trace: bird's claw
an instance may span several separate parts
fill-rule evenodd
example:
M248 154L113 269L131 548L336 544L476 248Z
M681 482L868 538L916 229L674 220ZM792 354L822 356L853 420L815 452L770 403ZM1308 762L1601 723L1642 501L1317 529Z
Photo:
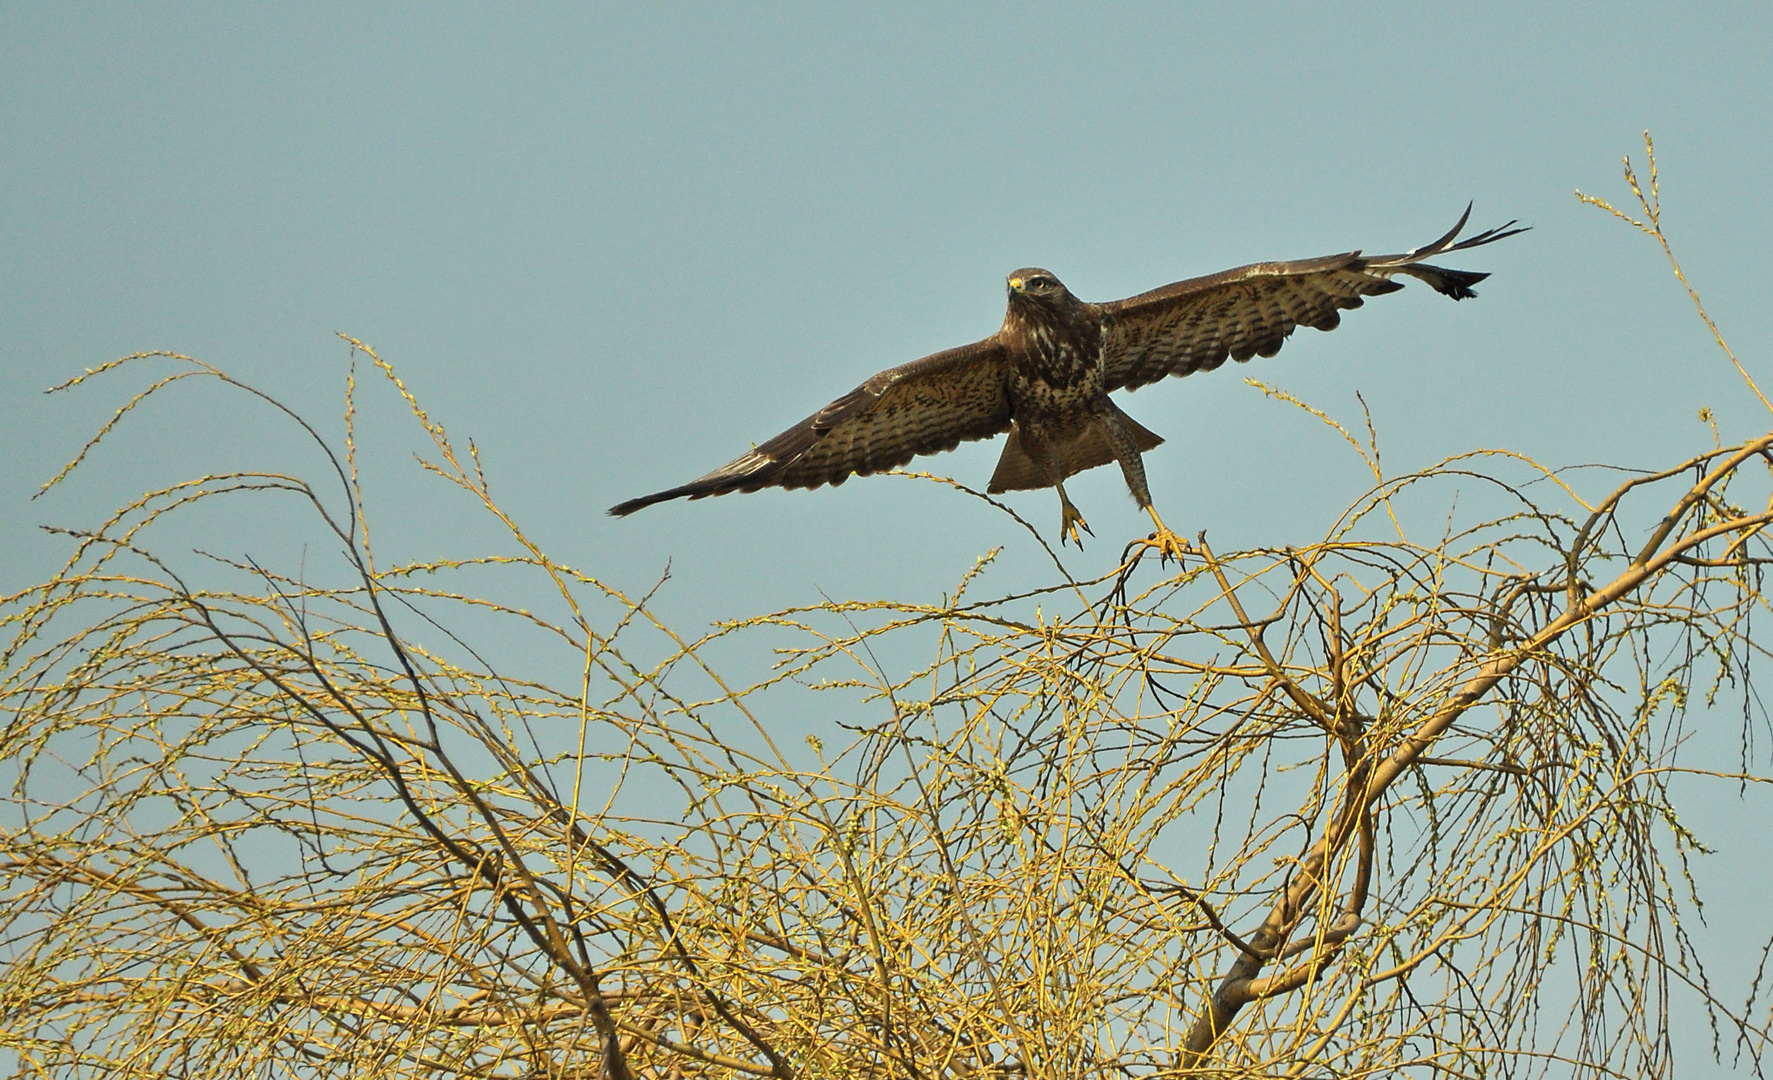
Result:
M1161 527L1148 537L1139 542L1144 548L1156 549L1160 557L1160 562L1166 562L1173 557L1179 566L1183 565L1183 557L1193 551L1187 541L1166 527Z
M1078 533L1078 528L1092 536L1093 532L1082 516L1073 505L1067 503L1062 506L1061 546L1069 539L1081 551L1083 547L1081 537Z

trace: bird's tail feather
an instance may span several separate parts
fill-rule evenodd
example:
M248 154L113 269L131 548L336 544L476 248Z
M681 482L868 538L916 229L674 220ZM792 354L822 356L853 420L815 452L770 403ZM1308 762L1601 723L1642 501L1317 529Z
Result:
M1090 423L1075 435L1053 447L1054 462L1063 472L1063 478L1116 460L1110 439L1099 423ZM1045 488L1051 483L1022 447L1019 430L1013 426L988 487L988 493ZM1165 441L1122 412L1121 417L1131 428L1137 447L1142 454Z

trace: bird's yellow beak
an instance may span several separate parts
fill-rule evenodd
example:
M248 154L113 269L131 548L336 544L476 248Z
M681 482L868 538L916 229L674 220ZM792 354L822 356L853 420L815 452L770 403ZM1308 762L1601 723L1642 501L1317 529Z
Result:
M1024 279L1019 276L1008 278L1008 285L1011 290L1019 293L1024 292Z

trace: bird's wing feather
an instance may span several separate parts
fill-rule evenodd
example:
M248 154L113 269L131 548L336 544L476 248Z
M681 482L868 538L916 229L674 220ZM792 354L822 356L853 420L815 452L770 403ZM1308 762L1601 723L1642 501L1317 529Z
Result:
M1476 295L1470 287L1488 274L1428 266L1421 259L1478 246L1522 232L1510 223L1455 243L1470 213L1470 207L1451 231L1433 243L1403 254L1373 257L1354 252L1291 262L1259 263L1177 283L1101 306L1106 332L1107 389L1136 388L1162 379L1217 368L1229 357L1239 361L1275 355L1298 324L1331 331L1340 323L1340 310L1361 307L1364 298L1401 289L1393 274L1413 276L1456 300Z
M985 438L1008 429L1011 420L1007 384L1009 363L1006 351L995 336L973 344L939 352L880 373L797 424L718 469L688 484L619 504L609 512L621 517L653 503L681 497L697 498L769 487L804 488L843 483L850 475L867 475L904 465L917 455L953 450L961 441Z

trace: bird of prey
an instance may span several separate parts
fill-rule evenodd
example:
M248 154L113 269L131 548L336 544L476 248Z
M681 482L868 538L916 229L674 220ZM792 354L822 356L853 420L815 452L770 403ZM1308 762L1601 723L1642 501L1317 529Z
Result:
M1118 461L1132 496L1158 527L1148 543L1178 558L1187 546L1164 523L1151 503L1141 455L1163 441L1116 406L1109 393L1220 367L1228 356L1240 362L1274 355L1299 324L1328 332L1340 323L1339 310L1361 307L1364 298L1399 290L1398 274L1413 277L1454 300L1465 299L1488 274L1431 266L1422 260L1483 245L1526 231L1511 222L1458 241L1471 211L1469 205L1456 226L1435 242L1399 255L1365 256L1359 250L1302 261L1258 263L1175 283L1122 300L1099 304L1081 301L1044 268L1021 268L1007 277L1008 305L1002 328L987 338L883 371L800 422L696 481L618 504L608 512L620 517L661 501L754 491L767 487L813 488L902 466L918 455L953 450L960 442L1009 433L988 492L1052 487L1061 499L1061 539L1082 543L1078 530L1091 531L1064 491L1063 480L1086 469Z

